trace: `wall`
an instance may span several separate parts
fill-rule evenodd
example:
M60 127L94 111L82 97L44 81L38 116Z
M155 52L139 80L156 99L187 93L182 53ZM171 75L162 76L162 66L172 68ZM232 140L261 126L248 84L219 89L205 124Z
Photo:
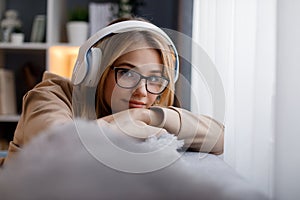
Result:
M149 20L156 25L160 27L165 28L177 30L178 28L178 0L144 0L145 4L145 5L141 7L138 11L138 15L145 18Z

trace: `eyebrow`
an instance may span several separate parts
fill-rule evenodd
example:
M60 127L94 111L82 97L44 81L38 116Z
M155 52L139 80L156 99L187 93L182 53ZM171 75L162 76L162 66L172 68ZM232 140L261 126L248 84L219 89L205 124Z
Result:
M135 68L136 66L132 64L127 62L122 62L124 63L120 63L117 65L115 66L117 67L125 65L130 67L131 68Z
M119 67L123 65L124 66L125 65L131 68L136 68L138 67L130 63L126 62L121 62L123 63L120 63L114 67ZM154 73L163 73L164 69L160 70L152 70L149 72Z

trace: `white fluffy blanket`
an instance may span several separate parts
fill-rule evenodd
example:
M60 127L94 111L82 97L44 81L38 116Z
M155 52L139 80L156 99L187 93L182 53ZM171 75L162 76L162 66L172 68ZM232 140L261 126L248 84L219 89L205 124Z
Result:
M180 199L231 199L257 199L266 199L242 179L228 166L219 158L213 155L194 153L185 153L176 150L182 146L182 141L178 141L175 137L169 134L164 134L159 138L152 137L145 141L133 139L119 132L108 127L104 127L101 131L95 123L77 120L75 122L46 131L26 146L16 159L8 163L0 174L0 199L62 199L66 200L83 199Z

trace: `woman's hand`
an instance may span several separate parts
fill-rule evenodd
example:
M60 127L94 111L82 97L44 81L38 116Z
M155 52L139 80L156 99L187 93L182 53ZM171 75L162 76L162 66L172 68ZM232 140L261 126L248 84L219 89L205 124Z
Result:
M156 127L162 120L163 116L158 112L148 109L136 108L126 110L98 119L99 124L101 124L99 120L103 120L109 123L109 125L121 131L125 134L129 135L136 138L145 139L149 137L154 135L158 136L166 132L166 130L162 128Z

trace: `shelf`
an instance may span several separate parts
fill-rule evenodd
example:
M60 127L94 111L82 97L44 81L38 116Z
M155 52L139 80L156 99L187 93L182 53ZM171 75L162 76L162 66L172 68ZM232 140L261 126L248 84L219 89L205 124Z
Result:
M22 44L16 44L0 42L0 49L13 50L46 50L53 46L71 47L75 47L79 48L79 46L73 45L69 43L56 43L49 45L45 43L38 43L26 42Z
M26 42L22 44L18 44L6 43L0 42L0 49L12 49L29 50L47 50L49 46L45 43L36 43Z
M19 118L20 120L20 115L0 115L0 122L18 122Z

